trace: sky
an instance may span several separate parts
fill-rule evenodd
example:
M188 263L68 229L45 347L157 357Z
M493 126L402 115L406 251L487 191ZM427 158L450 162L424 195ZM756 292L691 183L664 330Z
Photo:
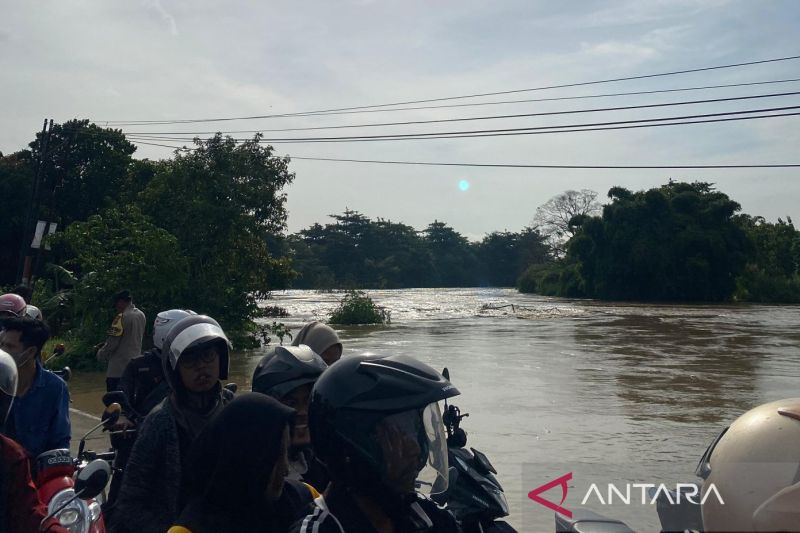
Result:
M800 2L731 0L510 1L417 1L325 0L262 2L186 0L72 1L4 2L0 24L0 152L10 153L26 146L47 116L59 121L85 117L97 122L235 117L360 106L540 87L800 55ZM567 189L593 189L603 198L612 185L644 190L672 179L710 181L741 204L744 212L774 220L788 216L800 221L800 169L670 170L565 170L403 166L293 160L294 182L288 188L288 230L294 232L348 209L421 228L435 220L443 221L473 240L495 230L517 231L531 223L537 207ZM520 164L635 165L800 163L800 116L759 120L609 131L475 138L333 143L273 143L277 155L358 159ZM800 91L800 82L664 94L466 107L152 126L124 126L126 133L277 129L531 113ZM269 133L264 136L330 136L507 128L637 119L800 105L800 95L688 106L441 124ZM465 103L588 95L800 78L800 60L689 74L444 102ZM170 158L171 149L140 145L136 158Z

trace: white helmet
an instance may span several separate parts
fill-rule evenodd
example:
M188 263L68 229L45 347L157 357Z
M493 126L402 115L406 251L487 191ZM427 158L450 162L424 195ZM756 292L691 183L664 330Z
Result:
M180 309L172 309L158 313L154 321L153 330L153 342L156 348L162 350L164 341L171 328L180 320L190 315L197 314L193 311Z
M13 400L16 395L18 377L16 364L11 355L0 349L0 429L3 426L10 410Z
M37 307L33 305L28 304L25 309L25 315L31 318L38 320L43 320L43 316L41 310Z
M710 493L712 483L724 502L715 497L706 498L702 508L704 531L749 531L753 532L797 530L800 519L800 492L797 487L800 473L800 397L768 403L757 407L740 416L710 447L698 468L698 473L705 478L703 494Z

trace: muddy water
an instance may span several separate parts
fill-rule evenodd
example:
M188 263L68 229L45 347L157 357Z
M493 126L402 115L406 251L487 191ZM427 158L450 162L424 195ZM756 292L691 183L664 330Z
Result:
M746 409L766 401L800 395L800 330L800 306L675 306L614 304L546 298L518 294L511 289L415 289L392 291L371 291L369 295L392 312L391 326L348 328L341 331L346 354L369 352L382 354L401 353L413 355L437 368L447 366L462 395L455 403L470 415L463 424L469 435L469 444L487 453L494 463L507 492L512 511L511 522L523 531L553 531L552 514L528 513L535 504L526 498L527 492L543 482L528 475L530 465L596 464L620 478L670 482L691 481L696 460L717 431ZM307 320L327 318L340 295L309 291L278 292L270 304L285 307L292 315L283 321L295 330ZM76 376L70 385L76 407L95 412L103 386L101 375ZM232 378L247 390L259 353L240 354L232 363ZM639 531L657 531L655 512L650 509L621 517Z

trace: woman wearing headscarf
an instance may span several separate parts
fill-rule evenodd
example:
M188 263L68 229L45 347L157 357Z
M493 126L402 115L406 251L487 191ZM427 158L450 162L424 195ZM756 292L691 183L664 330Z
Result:
M302 343L308 346L323 359L328 366L332 365L341 358L343 347L335 330L329 326L318 321L312 321L302 327L292 342L292 346L300 346Z
M193 445L188 462L189 501L170 533L220 533L251 532L255 533L284 532L297 520L306 514L313 499L318 495L303 483L287 480L289 437L294 411L274 399L258 393L245 393L235 399L208 424Z

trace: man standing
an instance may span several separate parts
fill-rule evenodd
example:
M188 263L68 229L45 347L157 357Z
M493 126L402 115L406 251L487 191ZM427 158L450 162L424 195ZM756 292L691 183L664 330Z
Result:
M69 448L71 433L69 414L69 396L66 384L56 375L41 366L41 350L50 335L47 326L41 321L24 317L7 319L3 324L3 328L0 332L0 349L10 354L17 366L18 376L17 397L14 402L5 429L6 435L16 441L24 447L30 456L34 458L45 451L62 448Z
M146 318L144 314L133 305L130 291L124 290L113 296L113 303L117 313L109 330L107 341L97 350L97 360L108 362L106 379L107 391L118 390L119 381L130 360L140 355L142 340L145 329Z

